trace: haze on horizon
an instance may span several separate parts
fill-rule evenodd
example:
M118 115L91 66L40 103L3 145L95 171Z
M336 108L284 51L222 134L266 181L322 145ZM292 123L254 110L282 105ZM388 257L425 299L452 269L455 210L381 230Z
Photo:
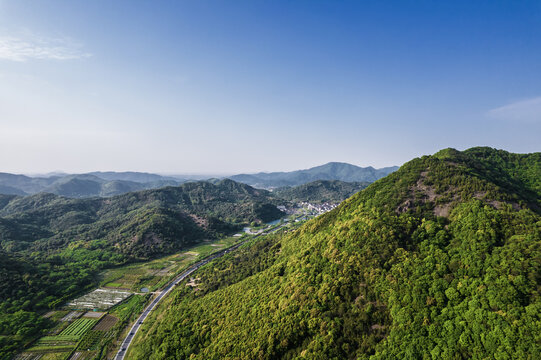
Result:
M470 2L336 1L189 1L136 1L0 0L0 172L26 173L110 171L140 171L170 174L225 174L304 169L333 161L377 168L401 164L415 157L449 147L460 149L484 145L522 153L540 151L541 117L541 1Z

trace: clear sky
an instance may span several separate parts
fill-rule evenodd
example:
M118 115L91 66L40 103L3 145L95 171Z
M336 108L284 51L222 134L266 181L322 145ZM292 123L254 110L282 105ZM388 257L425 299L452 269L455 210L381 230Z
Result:
M332 161L341 161L363 166L387 167L447 147L462 149L482 144L515 152L541 151L541 1L254 1L176 1L0 0L0 172L30 173L53 171L129 170L168 173L228 173L302 169Z

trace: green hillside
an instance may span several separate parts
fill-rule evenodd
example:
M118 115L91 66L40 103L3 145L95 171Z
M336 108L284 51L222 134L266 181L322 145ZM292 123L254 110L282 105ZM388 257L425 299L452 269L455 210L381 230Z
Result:
M367 187L370 183L349 182L345 182L337 180L320 180L293 187L286 187L275 189L272 193L277 197L296 203L300 202L323 203L339 203L348 198L355 193Z
M541 359L541 190L541 154L514 154L488 148L475 148L462 152L450 149L410 161L395 172L345 201L336 209L309 222L294 233L267 237L205 268L197 274L198 288L180 286L152 316L160 320L145 326L130 354L130 359L524 359Z
M4 285L0 289L0 359L8 358L12 351L47 327L48 321L41 318L37 313L57 306L78 293L96 285L96 276L102 269L173 252L207 239L215 238L236 231L245 224L252 222L265 222L279 218L282 214L274 205L276 201L268 192L228 180L214 184L203 182L188 183L181 186L130 193L110 198L71 199L43 193L25 197L0 195L0 283Z
M146 258L157 254L170 252L205 237L213 237L217 234L234 231L242 223L271 221L281 216L268 192L254 189L247 185L236 183L230 180L224 180L215 185L205 182L186 183L180 186L130 193L107 199L98 198L90 199L71 199L43 193L25 197L3 197L11 201L0 203L0 230L3 226L7 231L0 231L3 248L9 251L31 250L48 251L76 241L92 241L103 239L117 251L132 257Z

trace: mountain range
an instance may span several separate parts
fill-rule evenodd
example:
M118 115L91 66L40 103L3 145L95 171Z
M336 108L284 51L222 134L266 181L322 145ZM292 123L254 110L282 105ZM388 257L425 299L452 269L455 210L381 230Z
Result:
M361 167L345 163L335 162L331 162L326 164L307 169L288 172L279 172L248 174L241 174L228 177L235 181L245 183L257 188L274 188L288 186L296 186L319 180L338 180L346 182L373 182L397 170L396 166L377 169L370 167Z
M41 176L33 177L0 172L0 194L17 195L30 195L44 192L74 198L97 197L107 197L140 190L161 188L167 186L176 186L186 182L196 180L191 176L185 176L185 178L138 172L92 172L83 174L66 174L56 173L50 176ZM289 186L296 186L319 180L338 180L346 182L372 182L397 169L397 167L375 169L371 167L363 168L349 164L335 162L305 170L286 172L250 174L244 174L229 176L232 180L259 188L273 188ZM215 179L212 181L219 181L222 179Z
M127 172L94 172L85 174L74 174L56 175L48 177L34 177L4 173L0 173L0 194L21 195L29 195L42 192L76 198L91 197L105 197L112 196L134 191L179 185L187 180L147 173Z

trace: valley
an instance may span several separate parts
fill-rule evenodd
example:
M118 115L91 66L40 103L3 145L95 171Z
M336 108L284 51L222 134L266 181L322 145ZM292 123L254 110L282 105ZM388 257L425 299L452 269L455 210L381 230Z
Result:
M220 255L227 249L234 249L234 245L242 243L253 236L244 235L240 237L228 237L189 248L185 251L147 262L138 263L106 270L100 274L100 287L77 299L70 300L55 310L47 312L44 317L53 320L56 324L49 333L33 342L21 353L13 359L24 360L49 358L54 359L89 359L112 358L122 338L131 325L143 320L134 321L139 315L148 304L154 304L171 289L178 275L190 269L194 269L202 262ZM113 300L108 293L123 295Z
M169 291L189 274L210 261L237 249L241 245L249 241L284 228L298 227L303 220L316 214L312 212L308 212L304 209L293 208L288 210L292 213L286 218L274 221L266 225L257 225L255 229L245 228L239 233L213 240L202 240L200 244L188 248L184 251L149 261L141 262L109 268L98 274L96 278L100 285L97 289L87 288L88 292L75 299L70 299L42 315L53 327L45 331L43 336L29 341L24 350L13 358L17 360L48 359L107 359L115 357L121 359L125 358L120 349L129 347L128 339L132 339L131 333L136 333L139 326L150 311Z

